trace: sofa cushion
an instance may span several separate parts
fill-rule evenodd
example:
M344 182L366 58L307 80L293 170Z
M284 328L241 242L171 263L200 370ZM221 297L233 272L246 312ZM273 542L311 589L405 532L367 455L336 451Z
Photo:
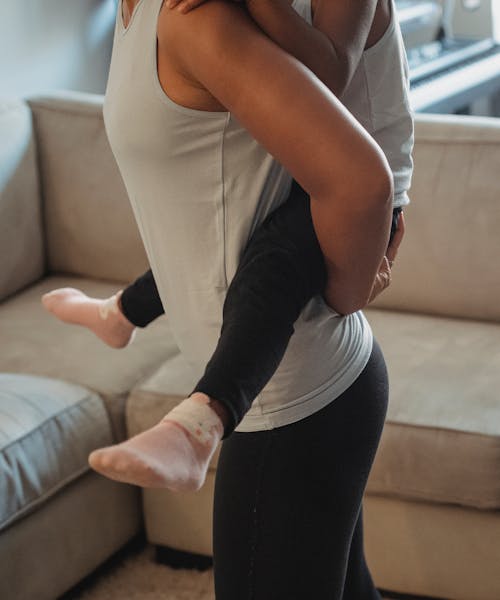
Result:
M37 141L46 234L48 269L53 272L64 272L91 278L119 281L130 281L146 269L148 262L122 179L107 139L102 112L103 96L76 92L63 91L59 93L51 93L50 97L30 97L28 101L32 110Z
M369 309L366 313L386 358L390 381L390 399L385 426L367 487L368 493L441 503L453 503L481 509L500 509L500 479L497 474L500 461L500 372L500 325L454 319L449 319ZM156 372L138 384L131 392L126 411L128 435L134 435L155 424L193 389L197 380L180 354L173 354ZM220 447L211 459L210 469L216 470Z
M407 229L394 268L392 286L375 300L374 306L406 311L482 320L500 321L500 280L497 259L500 254L500 210L498 176L498 166L500 162L500 118L416 114L415 127L416 142L414 154L415 167L409 196L412 202L405 210Z
M64 379L96 391L103 399L110 413L116 441L125 437L124 406L130 389L140 380L156 370L159 365L177 350L165 318L161 318L144 330L139 330L132 344L123 350L109 348L87 329L61 322L44 310L40 302L41 295L52 289L66 286L80 288L91 296L106 298L120 288L113 283L65 277L48 277L0 305L0 371L23 373L59 378L63 375Z
M499 475L500 453L500 324L400 313L370 309L365 313L382 348L387 362L390 384L390 398L385 427L367 487L367 492L442 503L454 503L482 509L500 509L500 479Z
M0 279L0 300L12 294L41 277L44 271L44 246L42 228L38 173L31 113L28 106L23 101L3 99L0 102L0 251L1 260Z
M87 460L88 454L94 449L112 443L112 434L109 420L101 397L85 388L54 379L14 374L0 373L0 498L0 531L45 502L60 489L90 469Z

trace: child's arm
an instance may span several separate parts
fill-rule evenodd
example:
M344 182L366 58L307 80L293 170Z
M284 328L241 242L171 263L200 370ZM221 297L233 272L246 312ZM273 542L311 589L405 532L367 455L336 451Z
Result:
M386 0L318 0L314 1L313 28L292 8L292 0L243 0L250 14L260 27L273 41L308 67L336 96L340 97L350 81L359 62L371 29L378 4L386 4ZM167 0L167 6L176 8L182 12L187 12L208 0Z
M246 0L247 9L253 18L271 39L313 71L320 80L328 86L335 95L341 96L354 74L366 44L373 22L378 2L374 0L317 0L313 17L313 28L291 7L291 0Z

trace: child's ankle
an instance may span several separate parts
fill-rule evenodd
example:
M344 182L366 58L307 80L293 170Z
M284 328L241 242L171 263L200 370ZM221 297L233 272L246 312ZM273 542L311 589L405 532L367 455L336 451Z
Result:
M224 431L229 421L229 414L227 408L219 401L202 392L194 392L189 398L206 405L216 414L219 421L217 428L217 432L221 439L224 434Z
M222 435L230 420L230 415L228 409L224 404L219 401L204 394L200 393L200 395L204 396L208 400L208 404L211 409L216 413L220 420L222 425Z
M126 324L131 326L135 328L136 327L128 318L125 314L123 308L123 306L121 300L122 295L124 290L119 290L115 295L115 299L117 310L118 308L118 314L120 317Z
M207 395L199 392L195 392L170 411L162 420L174 421L205 446L212 447L223 438L225 426L224 419L227 419L227 414L223 413L226 409L218 402L214 401Z
M123 293L123 290L119 290L115 295L116 299L116 305L121 315L125 317L126 319L124 312L121 300L121 297Z

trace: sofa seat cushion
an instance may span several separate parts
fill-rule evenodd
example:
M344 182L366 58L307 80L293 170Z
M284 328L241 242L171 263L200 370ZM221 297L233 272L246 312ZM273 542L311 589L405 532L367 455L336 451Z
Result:
M108 416L102 400L98 395L83 387L54 379L24 375L0 373L0 499L0 531L44 503L60 489L89 470L88 455L93 449L112 444L112 433Z
M386 358L390 381L390 398L386 422L367 486L367 493L441 503L451 503L484 509L500 509L500 480L498 473L500 452L500 326L490 323L408 314L371 309L364 311ZM197 380L181 354L173 354L154 374L137 384L130 394L126 412L128 435L132 436L152 426L192 391ZM210 468L215 471L219 454L220 445L211 460Z
M367 486L367 492L442 503L453 503L480 509L500 509L500 324L368 309L365 313L382 348L387 362L390 384L390 398L385 427Z
M58 378L64 373L64 379L95 391L102 397L111 416L116 442L125 437L124 406L130 390L137 381L148 376L168 357L178 351L171 335L167 320L163 316L144 330L139 330L132 344L124 349L118 350L108 347L92 333L83 327L62 323L43 309L40 300L42 294L58 287L75 287L92 296L104 298L110 296L120 288L119 284L82 278L58 276L50 276L0 304L0 371L22 373Z

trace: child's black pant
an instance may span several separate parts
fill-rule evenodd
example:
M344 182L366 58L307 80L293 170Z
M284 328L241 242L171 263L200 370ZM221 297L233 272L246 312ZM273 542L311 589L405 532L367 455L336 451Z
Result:
M322 293L326 282L326 274L323 256L314 230L310 209L310 197L294 180L289 198L266 218L255 232L246 247L235 275L228 289L223 309L223 322L219 341L202 377L193 391L202 392L224 404L231 417L224 433L224 439L230 435L249 409L252 402L272 376L280 363L294 330L293 325L307 302L315 295ZM124 290L121 299L123 313L135 326L143 327L165 312L152 274L149 271ZM396 229L399 209L394 210L391 239Z

